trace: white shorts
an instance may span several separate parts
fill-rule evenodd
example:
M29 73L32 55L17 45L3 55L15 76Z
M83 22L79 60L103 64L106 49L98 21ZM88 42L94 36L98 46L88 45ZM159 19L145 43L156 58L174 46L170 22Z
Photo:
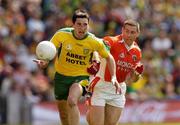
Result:
M119 85L121 85L121 94L116 94L116 89L114 85L110 82L107 82L101 79L97 80L96 79L96 83L94 87L93 88L93 92L92 96L90 100L90 105L101 106L105 106L105 104L107 104L117 107L124 108L125 103L126 101L125 97L126 89L126 84L127 83L123 82ZM97 79L97 77L94 78Z

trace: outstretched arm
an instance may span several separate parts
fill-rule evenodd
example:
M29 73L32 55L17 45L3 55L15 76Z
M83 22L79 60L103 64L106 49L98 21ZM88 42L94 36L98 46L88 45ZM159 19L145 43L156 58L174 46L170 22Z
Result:
M33 60L36 64L37 63L38 66L43 69L47 67L49 63L49 61L43 60L35 59Z
M107 63L111 76L111 78L115 77L116 79L116 68L115 61L112 55L109 53L109 55L106 59Z

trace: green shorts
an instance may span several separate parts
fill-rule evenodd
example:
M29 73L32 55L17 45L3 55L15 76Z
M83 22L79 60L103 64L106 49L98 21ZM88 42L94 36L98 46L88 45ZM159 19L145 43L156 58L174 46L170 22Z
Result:
M81 85L81 81L87 80L86 81L90 80L89 79L89 76L65 76L60 74L56 72L55 74L54 81L54 90L55 98L58 100L67 100L68 94L69 94L69 90L70 86L74 83L80 83ZM84 94L85 87L84 85L83 88L83 92Z

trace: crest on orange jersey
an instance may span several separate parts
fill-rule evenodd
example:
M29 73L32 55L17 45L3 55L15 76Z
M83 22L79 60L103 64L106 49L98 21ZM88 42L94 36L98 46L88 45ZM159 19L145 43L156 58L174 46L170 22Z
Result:
M124 58L125 56L125 54L124 53L120 53L119 56L120 58Z
M136 55L132 55L132 58L134 62L137 61L137 56Z

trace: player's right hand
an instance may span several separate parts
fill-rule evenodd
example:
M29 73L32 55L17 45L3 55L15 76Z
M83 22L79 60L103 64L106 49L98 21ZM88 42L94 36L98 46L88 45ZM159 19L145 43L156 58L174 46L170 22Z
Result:
M115 77L112 77L111 82L115 87L116 89L115 93L117 94L121 94L121 87L117 80L118 79L114 76Z
M47 67L49 63L49 61L43 60L35 59L33 60L36 64L37 63L38 66L43 69Z
M100 62L96 60L94 60L93 59L92 64L88 69L87 67L87 72L90 74L95 76L98 71L99 71L100 67Z

